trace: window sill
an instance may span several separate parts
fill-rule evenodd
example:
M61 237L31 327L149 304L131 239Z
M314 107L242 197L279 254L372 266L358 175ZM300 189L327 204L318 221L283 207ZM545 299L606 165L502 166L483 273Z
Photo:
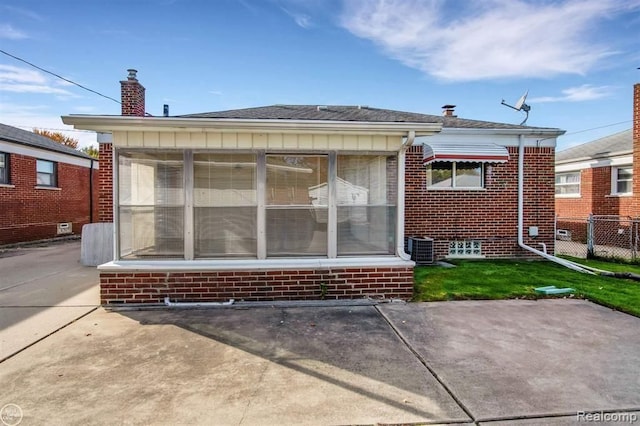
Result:
M369 267L374 268L397 267L413 267L416 263L394 256L373 256L353 258L324 259L293 258L289 259L243 260L169 260L130 261L122 260L109 262L98 266L98 270L107 272L130 271L210 271L231 270L262 270L285 269L291 270L312 268L317 269L342 268L356 268Z
M447 259L484 259L487 257L483 255L449 255L444 257Z
M555 198L581 198L581 194L555 194Z
M630 193L615 193L607 195L606 194L605 198L609 198L626 197L630 197L634 194Z
M61 188L57 187L45 186L40 185L36 185L33 189L44 190L61 191Z
M486 188L472 187L427 187L428 192L429 191L476 191L480 192L482 191L486 191Z
M15 188L15 185L11 184L1 184L0 182L0 188Z

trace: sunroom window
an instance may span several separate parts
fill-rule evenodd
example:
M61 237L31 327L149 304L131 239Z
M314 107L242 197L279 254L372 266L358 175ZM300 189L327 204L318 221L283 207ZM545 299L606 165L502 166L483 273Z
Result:
M135 150L118 150L118 254L120 259L168 258L201 259L241 258L252 259L299 257L335 258L340 256L391 255L395 252L397 191L397 154L339 154L333 152L305 154L271 154L264 151L224 153L185 150L147 153Z
M119 174L119 245L121 258L157 257L162 258L184 258L184 185L183 180L184 162L182 153L146 153L133 152L119 154Z

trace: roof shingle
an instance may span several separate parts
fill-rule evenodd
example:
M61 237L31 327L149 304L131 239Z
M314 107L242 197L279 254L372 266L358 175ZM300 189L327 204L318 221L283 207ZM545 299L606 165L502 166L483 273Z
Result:
M49 138L24 130L11 126L0 123L0 140L3 140L20 144L62 153L88 159L92 159L93 158L78 150L71 148L56 142Z
M632 129L628 129L605 137L560 151L556 153L555 163L575 161L586 159L600 158L623 154L628 154L632 152L633 143L632 134Z
M365 106L303 105L272 105L268 106L223 111L181 115L175 117L189 118L249 119L254 120L316 120L339 121L379 122L441 123L443 127L454 128L499 129L540 129L540 127L532 127L459 118L455 116L442 116L375 108Z

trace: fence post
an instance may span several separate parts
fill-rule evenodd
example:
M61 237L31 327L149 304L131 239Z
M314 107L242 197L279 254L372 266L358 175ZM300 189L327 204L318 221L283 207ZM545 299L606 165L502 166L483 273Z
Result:
M587 225L587 258L595 258L594 241L594 219L592 214L589 214Z

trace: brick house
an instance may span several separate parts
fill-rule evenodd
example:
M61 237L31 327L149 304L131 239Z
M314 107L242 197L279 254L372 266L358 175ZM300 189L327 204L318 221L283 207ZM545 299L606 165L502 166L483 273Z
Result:
M83 153L55 142L46 137L0 123L0 245L37 240L72 234L80 234L83 225L92 222L97 216L97 191L93 191L93 180L97 180L98 161Z
M379 297L410 299L413 292L413 262L405 251L405 235L434 238L435 257L515 257L532 255L519 244L543 244L553 253L554 233L553 162L556 137L564 131L457 118L449 105L442 117L359 106L281 105L178 116L151 117L145 113L144 90L133 69L122 83L122 116L64 115L63 121L78 128L97 131L100 144L100 222L115 222L115 260L100 266L102 303L160 303L167 297L174 301L272 300Z
M556 212L558 216L568 218L585 218L591 215L615 215L636 217L640 215L640 172L636 170L640 164L640 84L635 84L634 89L633 112L633 128L558 152L555 159L556 186L555 195Z

